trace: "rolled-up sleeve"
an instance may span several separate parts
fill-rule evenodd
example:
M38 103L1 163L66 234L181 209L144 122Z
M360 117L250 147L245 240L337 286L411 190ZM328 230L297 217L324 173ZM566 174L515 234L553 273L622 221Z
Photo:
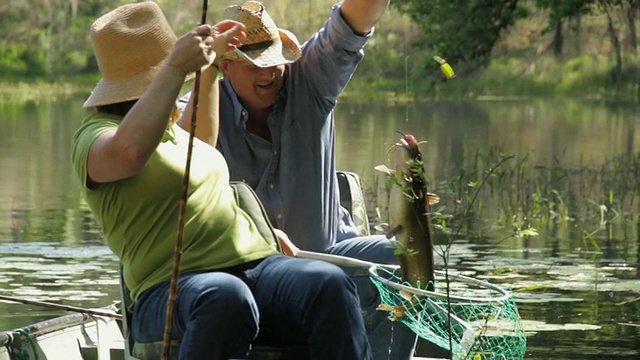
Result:
M339 5L333 5L332 13L322 29L312 36L303 46L303 54L300 60L292 65L293 74L291 78L306 82L306 84L296 84L292 87L298 89L298 85L306 85L316 97L316 101L323 103L326 109L332 109L335 105L337 98L347 85L354 71L364 56L364 48L373 31L363 36L354 33L341 15Z

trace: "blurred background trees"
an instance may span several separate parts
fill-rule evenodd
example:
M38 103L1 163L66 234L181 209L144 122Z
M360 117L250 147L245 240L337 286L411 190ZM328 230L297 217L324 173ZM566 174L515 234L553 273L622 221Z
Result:
M601 81L634 87L638 77L637 54L637 21L640 0L423 0L391 0L391 8L381 21L367 47L366 58L358 72L370 85L395 88L410 84L427 86L441 80L437 65L432 59L435 54L447 59L457 72L467 78L478 78L493 66L492 76L539 76L540 80L559 78L576 68L601 69L604 73ZM119 5L130 2L125 0L24 0L0 2L0 34L0 80L36 80L57 81L98 74L89 39L89 26L96 18ZM335 0L264 0L267 9L279 25L294 32L302 42L323 25ZM201 0L158 0L175 31L180 34L193 26L200 18ZM223 8L238 1L224 0L209 3L209 23L221 19Z

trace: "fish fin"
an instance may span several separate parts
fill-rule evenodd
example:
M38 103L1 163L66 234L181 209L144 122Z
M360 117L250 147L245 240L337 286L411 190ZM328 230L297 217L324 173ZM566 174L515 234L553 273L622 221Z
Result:
M383 233L387 233L389 231L390 227L388 223L381 223L374 226L375 231L376 230Z
M391 175L395 172L391 169L386 166L387 165L382 164L374 167L375 170Z
M427 200L429 205L434 205L439 203L440 199L438 195L431 193L427 193Z
M386 233L386 235L385 235L387 239L390 239L400 232L402 229L403 228L401 224L399 224L394 227L389 229Z
M407 300L411 300L413 294L411 292L404 290L399 290L399 294L403 299Z
M389 313L389 317L388 317L390 321L395 321L405 316L406 307L402 306L393 306L386 304L381 304L377 306L377 310L390 312Z

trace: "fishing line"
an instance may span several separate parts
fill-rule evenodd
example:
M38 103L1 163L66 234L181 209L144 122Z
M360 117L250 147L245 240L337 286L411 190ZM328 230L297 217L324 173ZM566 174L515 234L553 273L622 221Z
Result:
M408 102L409 96L408 75L408 59L410 55L408 52L409 51L408 44L407 40L408 36L404 36L404 40L405 54L407 54L405 57L405 70L405 98L406 96L405 103L405 122L409 122L409 107Z

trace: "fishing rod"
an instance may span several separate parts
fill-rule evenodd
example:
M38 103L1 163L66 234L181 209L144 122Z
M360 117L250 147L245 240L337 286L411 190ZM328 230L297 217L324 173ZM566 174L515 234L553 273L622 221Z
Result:
M186 212L186 207L188 194L190 171L196 125L201 73L201 70L197 70L195 74L194 88L192 92L193 102L190 133L188 145L185 169L179 213L178 232L174 253L173 269L170 282L169 295L166 312L165 326L163 340L163 347L162 360L168 360L170 355L173 312L177 294L177 286L182 250ZM208 0L203 0L201 18L201 25L206 24L206 17L208 6Z
M12 296L0 295L0 300L2 300L30 305L36 305L51 308L73 312L83 313L89 315L105 317L118 320L122 320L122 315L114 312L105 311L96 309L92 309L60 304L42 301L32 300L14 297Z

